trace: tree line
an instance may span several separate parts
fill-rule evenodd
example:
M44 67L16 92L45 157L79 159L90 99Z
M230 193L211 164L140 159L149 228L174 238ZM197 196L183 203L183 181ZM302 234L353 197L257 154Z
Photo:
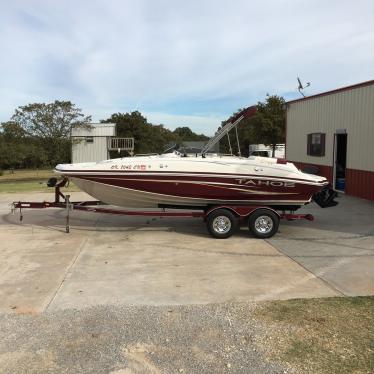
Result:
M73 127L90 128L91 116L85 116L79 108L69 101L55 101L51 103L35 103L18 107L9 121L0 124L0 169L36 168L53 167L59 163L71 163L71 147L70 134ZM116 123L117 137L133 137L135 141L135 153L160 153L171 143L179 144L184 141L207 140L207 136L195 133L188 127L178 127L173 131L169 130L162 125L155 125L151 123L138 111L127 113L114 113L107 119L100 121L104 123Z
M83 114L81 109L69 101L56 101L49 103L35 103L18 107L9 121L0 124L0 170L8 169L53 167L59 163L71 163L71 144L70 135L72 127L90 127L91 117ZM260 144L272 145L274 150L276 144L285 142L285 102L282 97L267 95L265 101L257 103L257 111L255 116L242 122L238 125L239 149L237 144L235 130L230 133L220 141L220 152L238 154L248 156L248 144ZM138 111L126 113L115 113L101 123L116 123L117 137L134 137L135 153L162 153L171 143L180 144L185 141L209 140L207 136L195 133L188 127L179 127L172 131L161 125L155 125L151 123ZM225 125L228 121L222 121L221 127Z

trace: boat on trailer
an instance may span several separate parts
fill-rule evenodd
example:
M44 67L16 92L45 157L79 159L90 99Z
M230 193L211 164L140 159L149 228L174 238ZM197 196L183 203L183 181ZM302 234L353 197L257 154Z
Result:
M73 182L81 189L97 199L108 204L124 207L149 208L168 207L194 207L203 208L215 205L229 204L234 205L250 205L257 204L274 207L286 207L293 210L311 201L315 194L328 187L329 183L324 177L304 173L297 169L294 164L277 159L258 157L247 158L215 155L210 155L194 157L184 157L182 153L176 151L170 154L151 156L144 156L116 159L93 163L57 165L55 171Z
M229 155L210 154L209 150L244 119L255 115L256 107L249 107L236 115L210 140L200 154L190 155L177 151L160 155L145 155L107 160L96 162L56 165L55 172L62 176L64 183L57 184L56 177L49 182L51 186L57 186L56 196L64 196L59 189L69 180L73 181L79 188L95 198L98 202L123 208L161 208L160 215L167 209L189 209L195 211L191 216L199 216L196 211L202 212L200 216L206 219L209 231L214 237L223 238L230 237L242 221L248 221L249 228L255 236L264 238L272 236L277 231L280 218L295 219L311 219L311 215L297 215L293 213L300 207L313 201L323 207L329 207L337 204L334 200L336 195L326 178L302 172L294 164L282 159L259 157L245 157ZM75 205L80 209L87 204ZM178 216L178 212L174 212L172 216ZM55 199L55 204L61 203ZM123 214L130 213L122 210ZM143 215L150 215L143 211Z

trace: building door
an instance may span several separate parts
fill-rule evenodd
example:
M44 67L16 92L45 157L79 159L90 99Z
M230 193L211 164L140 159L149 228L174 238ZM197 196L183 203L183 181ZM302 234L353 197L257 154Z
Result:
M345 191L346 171L347 142L347 135L344 129L344 133L336 133L335 136L334 159L334 189L341 191Z

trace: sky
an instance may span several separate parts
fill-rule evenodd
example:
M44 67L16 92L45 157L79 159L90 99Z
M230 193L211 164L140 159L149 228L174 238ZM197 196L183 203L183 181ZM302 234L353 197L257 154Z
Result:
M222 121L238 109L263 101L267 94L278 94L289 100L300 97L297 88L296 76L312 85L304 91L308 95L374 79L374 0L260 0L74 0L0 0L0 121L9 120L16 107L36 102L51 102L57 99L72 101L96 122L109 117L113 113L139 110L150 122L174 129L179 126L188 126L196 132L212 135Z

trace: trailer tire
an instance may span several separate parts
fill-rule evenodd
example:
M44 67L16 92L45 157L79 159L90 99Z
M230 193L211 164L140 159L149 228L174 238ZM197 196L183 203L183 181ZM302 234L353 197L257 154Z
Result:
M239 219L234 213L227 209L217 209L209 213L207 217L207 227L210 234L215 238L221 239L225 239L229 237L234 234L238 227Z
M272 237L278 230L279 224L279 217L273 210L262 208L264 209L258 209L253 212L249 217L248 223L249 229L255 237L264 239Z

